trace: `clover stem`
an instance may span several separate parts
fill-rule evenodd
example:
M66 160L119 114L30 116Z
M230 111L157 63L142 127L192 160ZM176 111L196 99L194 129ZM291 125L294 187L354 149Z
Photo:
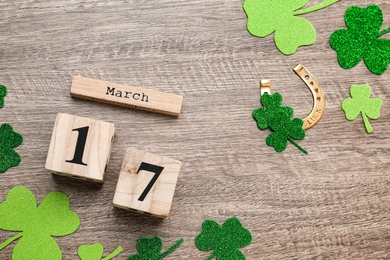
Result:
M289 136L287 136L287 139L301 151L306 154L308 154L308 152L300 146Z
M4 242L1 244L0 245L0 250L2 250L3 249L14 241L23 236L23 232L20 233L8 239Z
M326 0L316 5L309 7L305 9L300 9L293 12L293 15L301 15L316 11L329 6L341 0Z
M120 254L123 250L124 249L120 246L118 246L112 253L102 259L103 260L109 260L115 257Z
M390 27L386 29L379 32L378 37L380 37L390 32Z
M370 123L369 122L367 117L365 113L362 112L362 115L365 128L367 133L372 133L373 129Z
M212 260L216 255L215 251L205 260Z
M162 259L163 258L172 253L184 242L184 239L182 238L180 239L172 246L166 251L165 252L161 254Z

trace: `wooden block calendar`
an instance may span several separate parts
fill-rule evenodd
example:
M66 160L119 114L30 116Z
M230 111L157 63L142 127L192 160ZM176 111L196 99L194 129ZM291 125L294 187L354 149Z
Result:
M78 76L74 76L73 79L70 93L72 97L74 97L122 106L132 108L175 116L179 116L182 105L183 97L178 95L147 89L124 85Z
M114 206L153 215L157 217L164 218L168 217L181 165L181 162L170 158L161 156L138 150L130 147L126 152L123 161L113 201Z
M97 120L62 113L58 113L56 118L45 167L50 172L61 175L89 180L96 182L104 182L106 167L109 160L115 129L113 124Z

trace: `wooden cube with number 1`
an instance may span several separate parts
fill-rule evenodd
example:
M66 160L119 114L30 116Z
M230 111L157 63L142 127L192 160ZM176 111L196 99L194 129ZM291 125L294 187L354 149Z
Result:
M58 113L56 119L46 162L46 169L51 172L56 174L79 178L97 182L104 182L106 167L109 160L115 129L113 124L97 120L62 113Z
M172 202L181 165L181 162L170 158L161 156L138 150L130 147L126 152L122 165L113 201L114 206L132 210L162 218L168 217Z

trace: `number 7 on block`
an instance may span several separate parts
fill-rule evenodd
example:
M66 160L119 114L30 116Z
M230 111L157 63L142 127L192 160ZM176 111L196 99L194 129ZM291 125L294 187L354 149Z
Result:
M164 167L159 166L143 162L142 162L139 168L138 169L137 174L142 170L144 170L155 173L153 177L141 195L138 199L140 201L144 201L145 198L155 183L162 172L164 168Z
M157 217L166 218L169 214L178 177L180 169L181 162L170 158L161 156L138 150L133 148L128 148L124 157L113 201L114 206L152 215Z

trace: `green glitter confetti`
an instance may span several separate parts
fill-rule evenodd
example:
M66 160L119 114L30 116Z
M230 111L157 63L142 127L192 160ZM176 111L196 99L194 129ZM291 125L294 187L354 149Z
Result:
M195 242L198 249L202 251L208 251L213 250L212 254L206 259L209 260L214 259L215 256L216 259L233 260L237 260L246 259L245 255L238 249L247 246L251 243L252 239L251 233L246 229L242 225L236 217L233 217L226 220L222 226L222 227L216 222L212 220L207 220L203 222L202 227L202 232L196 237Z
M123 249L120 246L107 256L103 258L102 257L104 252L104 248L102 244L97 243L95 244L90 245L84 244L86 245L81 245L78 249L78 253L80 260L108 260L112 259L121 253Z
M5 103L4 98L7 94L8 92L6 86L2 85L0 85L0 108L3 108Z
M382 10L377 5L370 5L366 8L362 8L355 6L348 8L345 14L344 20L348 29L343 29L337 30L330 36L330 46L338 53L338 62L341 67L345 69L349 69L354 67L363 59L366 66L372 73L380 75L385 72L390 62L390 39L380 38L380 37L390 32L390 28L380 31L379 31L384 22Z
M172 253L184 242L183 238L180 239L172 246L166 251L162 253L161 252L163 243L161 238L157 236L153 236L155 237L142 237L137 240L137 244L136 246L138 253L133 255L128 258L128 260L161 260L165 257Z
M274 147L275 151L280 152L284 151L286 149L288 140L298 148L298 149L307 154L308 152L298 145L294 140L302 140L305 136L306 131L302 128L303 124L303 119L297 118L291 119L295 111L291 107L285 106L281 106L282 102L282 97L278 92L270 95L266 94L262 95L260 100L264 108L258 108L254 110L252 114L257 123L258 127L262 130L269 128L273 131L266 139L266 144L270 146Z
M4 173L11 167L17 166L21 162L21 158L19 154L13 150L15 148L22 144L23 138L19 133L15 132L9 124L3 124L0 128L0 173Z
M76 231L80 225L80 221L78 215L70 210L69 205L69 198L64 193L58 192L52 192L46 195L38 207L34 196L28 188L21 186L14 186L8 193L5 201L0 204L0 229L11 231L19 231L19 233L0 244L0 251L19 238L19 240L13 248L12 257L13 260L35 259L44 260L58 260L62 259L62 252L52 236L66 236Z
M248 17L247 26L247 30L254 36L262 38L274 33L274 39L276 46L282 54L289 55L294 54L300 46L306 46L314 44L316 39L316 32L312 24L305 19L297 16L316 11L329 6L339 1L340 0L326 0L314 6L304 9L300 9L307 4L309 0L299 0L295 1L287 0L245 0L243 4L243 8Z
M382 104L382 100L378 98L370 98L371 92L371 88L367 83L362 85L352 85L350 88L350 93L352 98L348 98L343 100L342 105L342 109L344 110L345 114L347 120L355 120L360 113L361 113L365 127L367 133L372 133L373 129L368 120L368 118L373 119L378 119L380 116L380 111Z

